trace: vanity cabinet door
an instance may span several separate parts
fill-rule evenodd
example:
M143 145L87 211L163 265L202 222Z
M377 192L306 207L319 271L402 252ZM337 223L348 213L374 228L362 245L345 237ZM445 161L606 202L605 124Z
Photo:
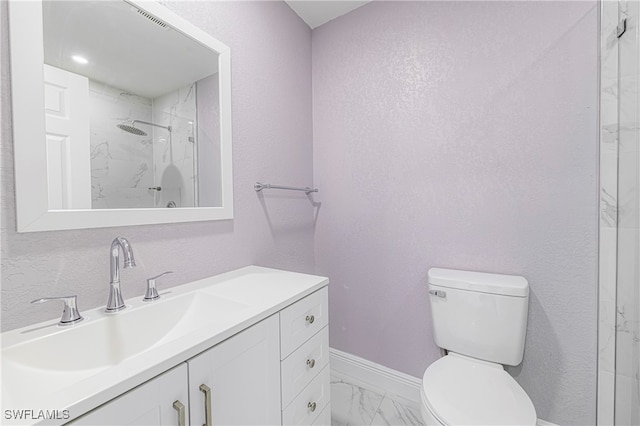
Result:
M174 426L187 424L189 418L188 403L187 367L184 362L176 367L110 401L68 424L75 425L103 425L107 426L132 425ZM182 412L184 423L179 422L181 414L178 410L181 403L184 407Z
M278 315L276 314L247 329L188 361L191 425L270 425L281 424L279 329ZM211 423L206 422L209 406Z

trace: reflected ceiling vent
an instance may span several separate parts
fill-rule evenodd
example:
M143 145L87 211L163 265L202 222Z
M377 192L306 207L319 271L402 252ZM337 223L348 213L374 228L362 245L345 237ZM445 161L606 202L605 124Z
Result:
M138 13L152 22L161 27L167 29L168 25L161 20L152 15L151 15L145 11L138 9L136 9Z

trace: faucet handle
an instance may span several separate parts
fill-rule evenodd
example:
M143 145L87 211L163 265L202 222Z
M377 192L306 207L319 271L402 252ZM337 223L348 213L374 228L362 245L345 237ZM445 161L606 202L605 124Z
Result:
M58 324L64 326L74 324L83 320L83 318L80 314L77 308L77 295L72 296L52 297L47 297L34 300L29 303L34 304L38 304L43 303L54 300L62 300L64 303L64 307L61 319Z
M173 273L173 271L166 271L162 273L153 277L147 279L147 287L145 295L142 302L147 302L159 299L160 296L157 291L156 284L156 280L161 277L168 274Z

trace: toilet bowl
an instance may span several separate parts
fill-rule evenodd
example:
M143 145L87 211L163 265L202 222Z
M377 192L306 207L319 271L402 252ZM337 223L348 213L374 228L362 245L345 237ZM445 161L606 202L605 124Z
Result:
M536 411L529 397L513 378L498 364L482 361L454 353L450 353L429 366L425 372L421 392L421 413L426 426L455 425L535 425L537 420Z
M522 387L504 370L503 365L519 365L523 359L528 309L529 288L527 280L519 276L483 273L436 268L429 269L429 293L435 344L449 353L431 364L424 373L421 391L421 414L426 425L536 425L537 417L534 405Z

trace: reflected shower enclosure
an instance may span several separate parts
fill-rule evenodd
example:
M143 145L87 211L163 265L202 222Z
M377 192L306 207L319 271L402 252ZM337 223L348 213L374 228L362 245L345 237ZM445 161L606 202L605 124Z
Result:
M197 164L196 103L197 83L176 90L154 98L143 97L114 88L102 83L89 81L91 169L91 208L107 209L112 208L187 207L198 206Z
M70 1L43 2L43 32L49 210L217 207L222 206L218 53L124 1L88 1ZM157 46L171 52L170 58L159 54Z

